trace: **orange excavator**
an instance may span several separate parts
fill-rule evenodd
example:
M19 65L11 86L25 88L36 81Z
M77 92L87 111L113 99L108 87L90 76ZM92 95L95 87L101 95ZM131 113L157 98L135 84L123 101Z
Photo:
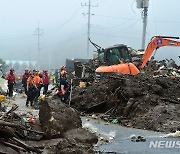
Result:
M166 46L175 46L180 47L180 42L176 40L180 38L179 37L159 36L154 36L151 40L146 49L142 58L141 62L138 67L133 64L130 52L127 46L122 44L115 45L104 49L94 43L90 40L90 41L97 49L98 55L98 59L102 65L99 67L96 69L96 73L100 74L101 73L116 73L123 74L136 75L140 73L140 69L143 69L146 65L147 63L154 51L161 47ZM105 66L101 66L104 65L107 65Z

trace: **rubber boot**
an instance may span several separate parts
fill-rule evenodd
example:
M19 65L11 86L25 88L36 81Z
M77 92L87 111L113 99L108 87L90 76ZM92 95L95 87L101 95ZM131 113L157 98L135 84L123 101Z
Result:
M26 104L27 108L29 105L29 101L27 99Z
M33 106L33 102L31 102L31 106Z

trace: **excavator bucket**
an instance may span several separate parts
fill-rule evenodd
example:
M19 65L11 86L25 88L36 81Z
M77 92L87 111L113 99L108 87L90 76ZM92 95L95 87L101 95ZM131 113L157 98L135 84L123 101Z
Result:
M96 73L113 73L124 74L133 75L137 75L139 72L140 74L140 72L136 66L132 63L124 63L122 64L115 65L109 66L101 66L96 69Z

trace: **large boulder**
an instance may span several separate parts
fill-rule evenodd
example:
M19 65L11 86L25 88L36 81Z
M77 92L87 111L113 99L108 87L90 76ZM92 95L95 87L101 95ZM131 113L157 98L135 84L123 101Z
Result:
M45 133L45 136L49 139L58 137L62 137L65 132L69 130L77 128L82 127L82 123L81 121L79 112L65 104L60 101L60 99L52 97L49 97L44 100L40 102L39 118L41 125L42 129Z

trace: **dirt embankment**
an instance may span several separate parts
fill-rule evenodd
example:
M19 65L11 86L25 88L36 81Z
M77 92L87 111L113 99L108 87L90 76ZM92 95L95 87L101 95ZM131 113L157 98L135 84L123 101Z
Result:
M77 87L73 92L71 104L78 110L90 113L104 113L112 108L111 112L107 113L105 119L110 121L114 118L118 118L121 125L150 130L165 132L170 132L179 129L180 125L180 78L160 77L155 77L139 75L135 76L123 76L116 75L112 76L108 76L103 79L97 83L93 83L90 87L82 88Z

